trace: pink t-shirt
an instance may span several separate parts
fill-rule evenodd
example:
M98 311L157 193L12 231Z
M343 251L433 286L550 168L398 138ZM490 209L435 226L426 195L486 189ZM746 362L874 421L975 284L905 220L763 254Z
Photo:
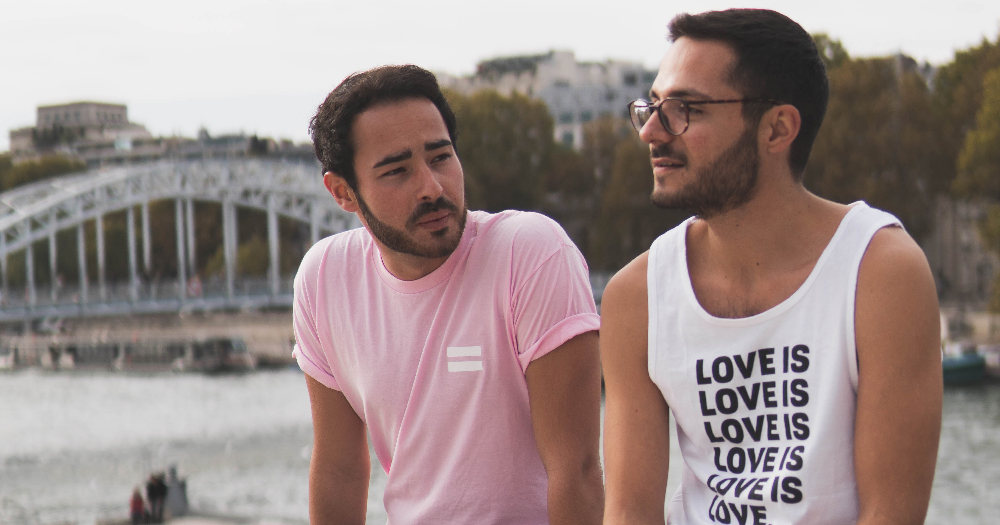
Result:
M319 382L342 393L367 426L377 456L388 475L384 501L390 524L466 523L489 524L548 524L546 498L547 480L534 438L524 372L531 362L579 334L600 328L584 258L559 226L549 218L533 213L511 211L494 214L471 211L459 246L441 267L418 281L400 281L387 271L367 230L354 229L319 241L305 256L295 280L294 323L297 344L294 353L301 368Z

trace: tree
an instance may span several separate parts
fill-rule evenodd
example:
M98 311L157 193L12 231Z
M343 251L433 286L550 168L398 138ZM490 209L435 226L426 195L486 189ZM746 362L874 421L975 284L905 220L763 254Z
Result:
M942 151L942 156L945 161L939 168L944 176L945 190L956 175L957 160L965 142L966 134L975 127L977 113L983 105L984 78L989 71L1000 67L1000 40L992 43L984 38L979 46L956 52L954 60L938 70L935 76L933 96L933 107L936 120L936 144ZM962 194L962 188L951 188L958 195Z
M494 212L506 209L537 210L542 203L546 176L550 168L555 145L553 137L553 122L544 103L516 93L506 98L496 92L487 90L478 92L468 97L455 93L448 93L449 101L456 114L459 132L457 149L466 177L466 194L469 208Z
M995 200L1000 200L1000 66L985 75L983 82L982 102L976 117L975 127L966 134L957 161L957 176L952 187L959 195L985 197Z
M944 163L941 149L935 147L939 135L932 111L931 96L922 72L914 60L898 54L894 57L846 59L828 72L831 85L830 101L824 122L814 145L804 177L806 187L821 196L842 203L862 200L896 215L918 241L932 229L932 214L928 212L937 189L942 188L940 168Z
M67 174L85 170L86 166L83 162L65 157L56 155L46 156L36 161L30 161L12 164L10 154L4 154L0 159L0 191L6 191L19 186Z
M985 200L988 204L986 216L979 228L981 237L988 248L995 252L1000 252L1000 180L1000 66L984 75L981 107L977 113L975 127L965 135L964 143L957 160L957 175L954 181L953 188L958 195ZM1000 311L1000 274L994 280L990 308L995 311Z
M595 270L616 271L645 251L658 236L682 221L691 214L684 210L665 210L657 208L650 203L653 179L648 146L641 141L627 119L608 117L592 123L585 132L584 156L590 160L596 173L603 171L603 190L600 196L598 217L592 223L592 244L587 254L590 267Z
M840 41L832 38L827 33L819 33L812 36L818 51L828 70L838 67L851 58L848 53Z

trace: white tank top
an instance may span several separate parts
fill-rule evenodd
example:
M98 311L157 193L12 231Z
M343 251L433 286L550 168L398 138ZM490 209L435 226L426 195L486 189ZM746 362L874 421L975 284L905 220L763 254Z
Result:
M727 524L854 523L858 516L858 498L854 472L853 444L857 379L854 322L855 291L860 262L874 233L882 227L900 224L897 218L859 202L847 213L805 282L789 298L771 309L748 318L730 319L714 317L701 307L693 291L687 266L685 235L691 219L659 237L651 246L648 262L649 341L648 370L674 415L684 465L679 489L668 505L668 524Z

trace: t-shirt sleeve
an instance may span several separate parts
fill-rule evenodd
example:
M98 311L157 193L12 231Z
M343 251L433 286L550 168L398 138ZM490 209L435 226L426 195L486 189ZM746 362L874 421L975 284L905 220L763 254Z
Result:
M316 311L301 269L294 280L293 315L293 329L295 337L295 345L293 354L301 370L329 388L340 391L341 389L327 361L317 327Z
M581 253L567 238L556 251L546 258L517 288L514 295L514 319L520 365L523 372L533 360L543 356L579 334L599 329L600 321L594 301L586 263Z

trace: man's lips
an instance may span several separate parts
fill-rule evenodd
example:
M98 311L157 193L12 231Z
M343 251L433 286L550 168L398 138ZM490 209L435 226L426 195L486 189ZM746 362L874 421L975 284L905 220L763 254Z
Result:
M682 162L670 159L662 158L655 158L651 159L652 168L679 168L684 166L685 164Z
M428 213L416 222L417 226L425 227L438 228L444 226L447 220L451 216L451 212L447 210L440 210L442 211Z

